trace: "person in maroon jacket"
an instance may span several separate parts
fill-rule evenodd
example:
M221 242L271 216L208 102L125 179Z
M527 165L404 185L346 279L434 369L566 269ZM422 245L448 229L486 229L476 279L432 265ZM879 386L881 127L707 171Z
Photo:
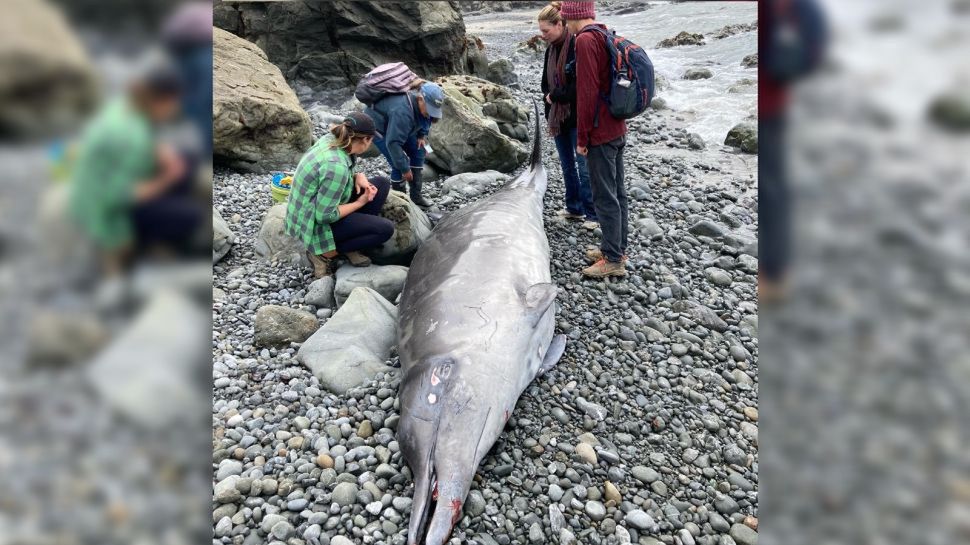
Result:
M610 87L609 56L602 36L595 31L583 32L583 29L592 25L605 26L595 22L594 2L577 2L564 1L560 11L572 33L576 34L577 96L577 154L586 157L590 178L594 207L600 222L602 237L600 248L587 251L587 258L594 263L582 271L585 276L597 278L626 275L625 267L627 242L629 233L627 197L624 178L623 154L626 142L625 136L627 131L625 121L612 116L601 96L607 96Z

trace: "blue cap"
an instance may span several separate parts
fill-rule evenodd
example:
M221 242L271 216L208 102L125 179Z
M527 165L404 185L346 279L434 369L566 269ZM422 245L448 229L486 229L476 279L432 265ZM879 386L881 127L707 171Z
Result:
M421 92L425 100L427 110L430 117L440 119L442 116L442 107L445 96L443 89L437 84L429 82L425 82L421 87Z

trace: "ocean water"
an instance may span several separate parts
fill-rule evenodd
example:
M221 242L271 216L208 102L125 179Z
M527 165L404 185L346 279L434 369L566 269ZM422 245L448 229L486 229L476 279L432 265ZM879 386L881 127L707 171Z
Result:
M740 61L746 56L757 52L757 31L751 31L718 40L710 39L707 35L727 25L752 23L757 20L757 2L697 2L671 3L655 2L650 9L641 12L618 16L605 16L600 19L620 34L632 40L646 49L654 65L656 73L665 77L671 86L657 93L667 101L668 106L684 116L689 131L698 133L710 144L720 144L730 128L750 115L757 115L757 85L746 86L741 93L729 93L728 89L745 77L757 81L757 68L743 68ZM676 35L682 31L705 34L706 45L656 49L655 45L662 40ZM713 78L689 81L683 79L684 72L691 67L707 67L713 72Z

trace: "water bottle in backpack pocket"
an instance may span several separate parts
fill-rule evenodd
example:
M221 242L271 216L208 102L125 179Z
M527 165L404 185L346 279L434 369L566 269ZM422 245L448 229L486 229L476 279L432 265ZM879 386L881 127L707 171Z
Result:
M655 82L654 67L645 50L627 39L617 35L614 31L608 31L596 26L589 26L582 32L595 31L603 36L610 64L610 87L608 95L600 97L605 101L612 116L619 119L630 119L640 114L647 109L655 93ZM594 126L598 125L599 108L597 110L597 117L594 121Z

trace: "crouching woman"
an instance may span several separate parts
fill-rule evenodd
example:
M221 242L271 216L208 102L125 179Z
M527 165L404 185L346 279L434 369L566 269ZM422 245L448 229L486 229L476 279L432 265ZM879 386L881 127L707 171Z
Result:
M368 178L362 173L353 174L356 157L367 150L375 137L380 137L371 118L362 112L355 112L331 128L330 134L322 138L302 157L295 172L285 220L285 232L302 241L307 248L307 256L313 266L314 277L319 278L333 274L333 262L340 255L345 256L353 266L369 266L371 261L359 251L379 246L393 236L394 222L378 216L390 190L390 181L383 177Z

